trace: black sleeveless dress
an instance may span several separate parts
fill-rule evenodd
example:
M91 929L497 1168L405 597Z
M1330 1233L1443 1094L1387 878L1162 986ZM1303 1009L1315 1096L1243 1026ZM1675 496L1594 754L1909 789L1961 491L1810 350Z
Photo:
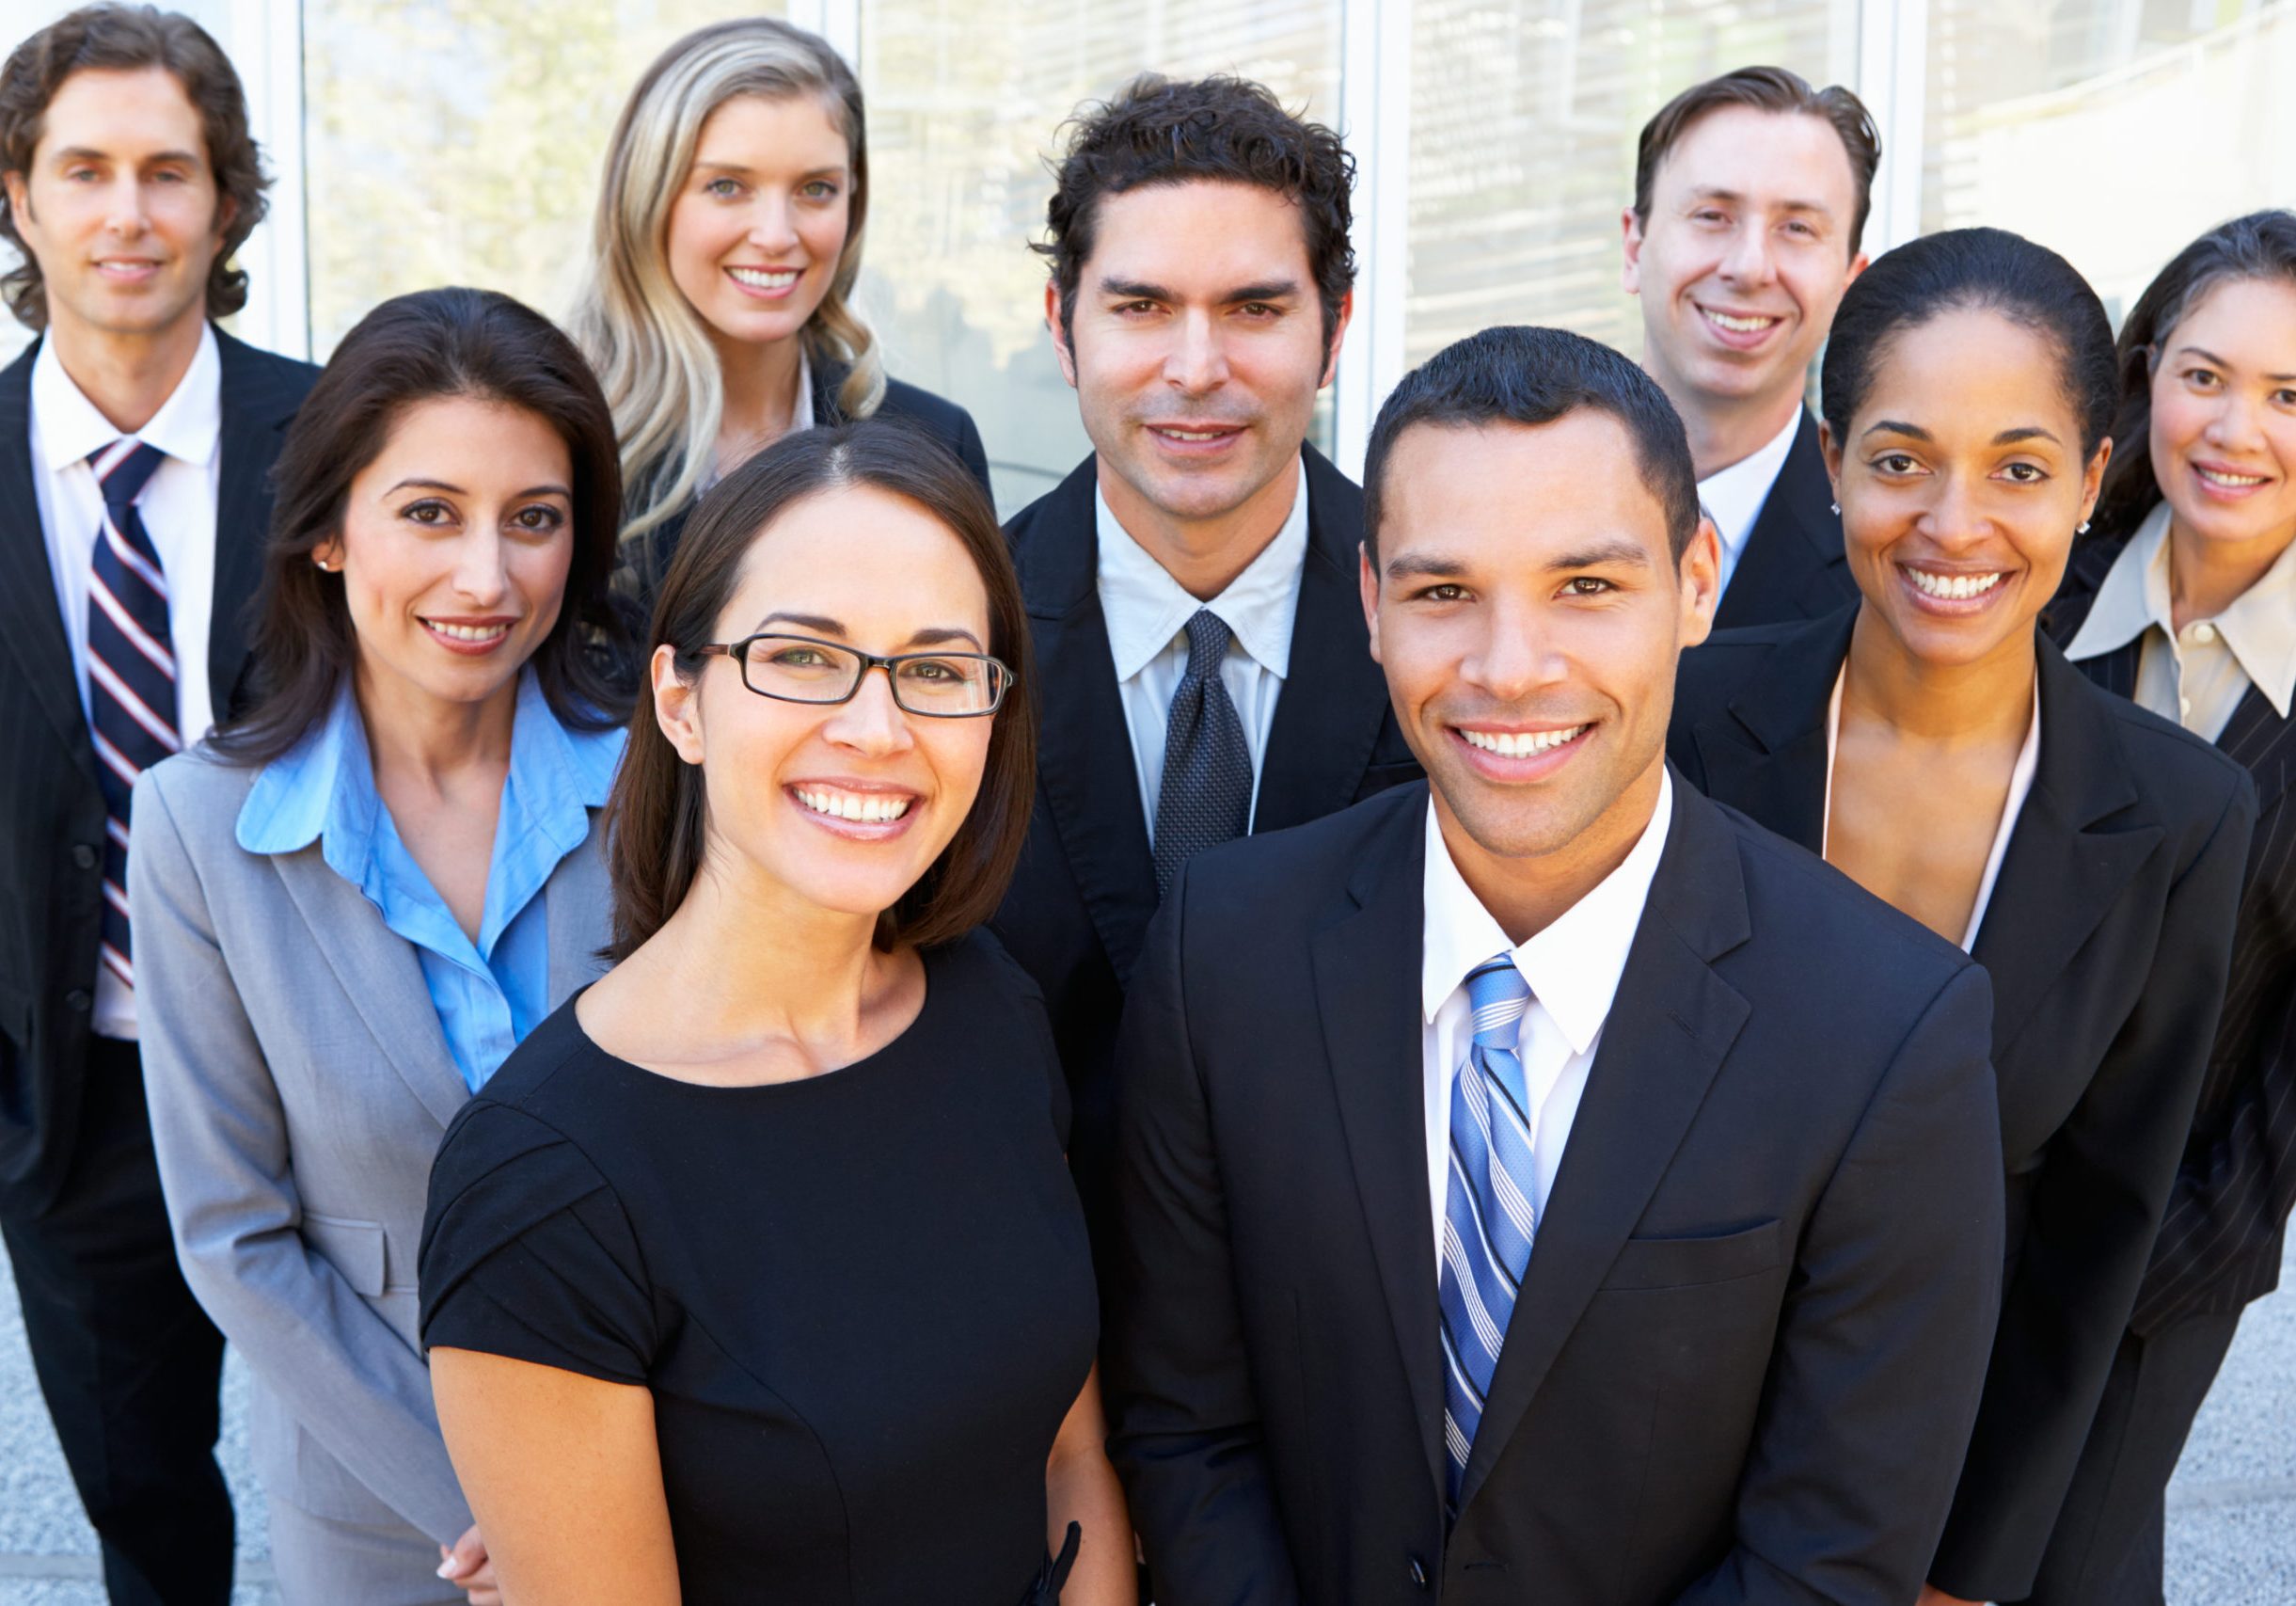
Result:
M434 1169L420 1264L423 1343L497 1354L651 1390L684 1598L689 1605L1005 1606L1037 1598L1046 1557L1045 1459L1094 1360L1098 1310L1085 1228L1063 1156L1067 1094L1036 987L987 935L978 934L926 956L927 996L913 1026L870 1058L806 1081L727 1089L675 1081L609 1056L583 1033L571 1000L531 1034L451 1126Z

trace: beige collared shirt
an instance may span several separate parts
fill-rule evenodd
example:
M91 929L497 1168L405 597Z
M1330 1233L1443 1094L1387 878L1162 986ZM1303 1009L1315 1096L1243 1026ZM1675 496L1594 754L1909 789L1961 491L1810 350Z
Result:
M2291 544L2256 582L2212 619L2189 621L2180 632L2173 627L2169 504L2158 505L2114 563L2085 620L2066 651L2076 661L2104 655L2143 637L2133 701L2208 740L2216 741L2252 685L2261 691L2280 716L2288 717L2296 689L2296 544Z

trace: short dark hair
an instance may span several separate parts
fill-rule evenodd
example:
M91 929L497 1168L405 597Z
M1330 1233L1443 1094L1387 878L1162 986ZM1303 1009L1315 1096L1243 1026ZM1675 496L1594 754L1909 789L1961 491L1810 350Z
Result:
M947 527L965 546L988 595L990 653L1011 669L1016 686L994 716L981 787L962 826L917 883L879 918L875 939L879 948L946 944L988 919L1005 897L1028 827L1035 788L1036 713L1025 603L992 506L969 470L935 439L896 420L874 419L784 436L737 467L699 501L660 587L648 634L647 660L662 645L673 647L677 673L689 681L700 674L749 551L774 523L804 501L847 487L869 486L910 501ZM706 787L701 769L686 763L660 728L651 700L641 697L631 721L630 739L608 806L609 861L613 895L613 931L607 954L618 962L647 941L683 903L705 859L707 827ZM866 531L856 531L854 563L870 563Z
M151 7L104 3L74 10L22 42L0 68L0 173L29 173L48 108L68 79L79 72L164 70L174 76L201 119L209 164L217 184L218 205L230 213L206 287L206 314L217 320L241 310L247 297L247 275L231 261L267 212L265 176L240 80L219 44L191 18ZM23 259L0 279L0 294L20 322L38 331L46 327L47 310L40 266L18 232L10 208L0 204L0 235Z
M1611 348L1569 331L1538 326L1493 326L1449 345L1404 376L1381 407L1367 451L1364 480L1366 548L1375 563L1390 454L1403 433L1414 426L1475 428L1496 423L1540 426L1581 409L1598 410L1616 419L1628 434L1642 481L1665 512L1671 556L1678 564L1698 528L1701 516L1695 473L1684 424L1667 396L1642 368Z
M1051 260L1064 335L1069 332L1082 268L1095 247L1101 198L1150 185L1218 180L1255 185L1280 194L1299 208L1308 259L1321 306L1327 351L1356 272L1350 236L1354 163L1333 130L1287 112L1266 87L1227 74L1180 82L1150 73L1136 78L1110 101L1084 108L1069 123L1067 149L1054 167L1055 190L1047 207L1047 241L1031 247Z
M1880 157L1880 137L1874 118L1856 94L1838 84L1819 91L1797 72L1781 67L1760 65L1742 68L1690 87L1671 100L1642 128L1638 144L1633 210L1638 222L1647 228L1656 173L1668 155L1694 125L1710 113L1735 105L1770 113L1816 117L1829 124L1840 139L1850 165L1857 199L1848 237L1848 257L1857 257L1871 209L1872 188Z
M603 729L621 722L629 708L627 633L610 601L610 580L618 549L621 484L610 414L593 373L569 339L542 315L499 292L449 287L403 294L379 304L344 337L295 416L275 468L275 505L250 643L251 695L215 732L214 748L230 762L257 766L283 755L324 717L358 651L340 573L319 570L312 552L340 534L352 481L380 455L405 411L425 401L465 397L517 407L551 426L567 447L571 467L573 559L559 616L529 660L553 713L571 729Z
M2161 345L2202 300L2227 282L2260 281L2296 287L2296 211L2270 208L2229 220L2201 234L2165 265L2137 299L2123 324L2116 349L2121 390L2119 407L2111 428L2115 446L2094 517L2095 539L2126 538L2162 498L2149 455L2152 377Z
M2016 234L1991 228L1971 228L1926 235L1885 253L1850 285L1837 310L1821 365L1822 411L1835 442L1845 441L1890 345L1902 335L1954 310L1990 310L2039 336L2051 349L2064 396L2081 423L2082 458L2092 456L2111 427L2119 391L2111 325L2097 293L2063 256Z

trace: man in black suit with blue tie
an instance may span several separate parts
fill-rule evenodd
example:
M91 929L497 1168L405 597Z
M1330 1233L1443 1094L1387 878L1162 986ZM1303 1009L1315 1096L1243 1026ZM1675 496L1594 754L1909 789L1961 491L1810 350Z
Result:
M1312 819L1418 773L1370 659L1354 578L1362 532L1362 493L1306 440L1319 391L1331 381L1352 308L1351 162L1333 132L1292 117L1261 87L1227 77L1176 83L1146 77L1078 120L1049 208L1046 319L1095 453L1007 526L1031 622L1039 728L1037 796L1023 856L993 929L1042 989L1075 1103L1071 1162L1090 1216L1102 1223L1113 1105L1108 1068L1122 999L1148 923L1178 867L1203 846Z
M1430 777L1302 828L1206 852L1182 869L1145 945L1118 1050L1117 1248L1106 1369L1117 1463L1163 1606L1477 1602L1607 1606L1783 1601L1903 1606L1922 1586L1974 1418L1998 1302L2003 1200L1984 972L1818 862L1672 780L1662 753L1677 654L1705 636L1716 596L1716 540L1700 517L1684 429L1650 377L1610 350L1557 330L1492 329L1447 350L1404 380L1384 408L1370 447L1362 597L1395 711Z
M267 482L284 430L317 371L242 345L212 324L245 304L246 279L230 260L263 214L263 179L238 79L214 40L182 15L106 5L71 13L20 45L0 73L0 163L8 206L0 232L24 258L3 287L11 310L41 336L0 378L0 1219L36 1369L78 1491L100 1539L113 1605L223 1606L231 1586L233 1512L214 1455L222 1341L183 1283L160 1192L138 1060L134 955L125 894L129 794L136 772L198 739L225 710L248 657L242 612L255 586L272 503Z

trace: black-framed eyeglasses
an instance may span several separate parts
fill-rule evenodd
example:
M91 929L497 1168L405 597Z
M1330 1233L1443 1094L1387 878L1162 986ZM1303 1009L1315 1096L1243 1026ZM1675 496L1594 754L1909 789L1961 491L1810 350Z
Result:
M974 718L996 712L1013 681L1012 672L1004 662L987 654L922 652L878 656L830 641L765 632L731 644L707 644L699 650L705 656L726 656L737 662L746 688L756 694L799 704L837 705L853 699L870 669L884 668L896 706L910 714L933 718Z

